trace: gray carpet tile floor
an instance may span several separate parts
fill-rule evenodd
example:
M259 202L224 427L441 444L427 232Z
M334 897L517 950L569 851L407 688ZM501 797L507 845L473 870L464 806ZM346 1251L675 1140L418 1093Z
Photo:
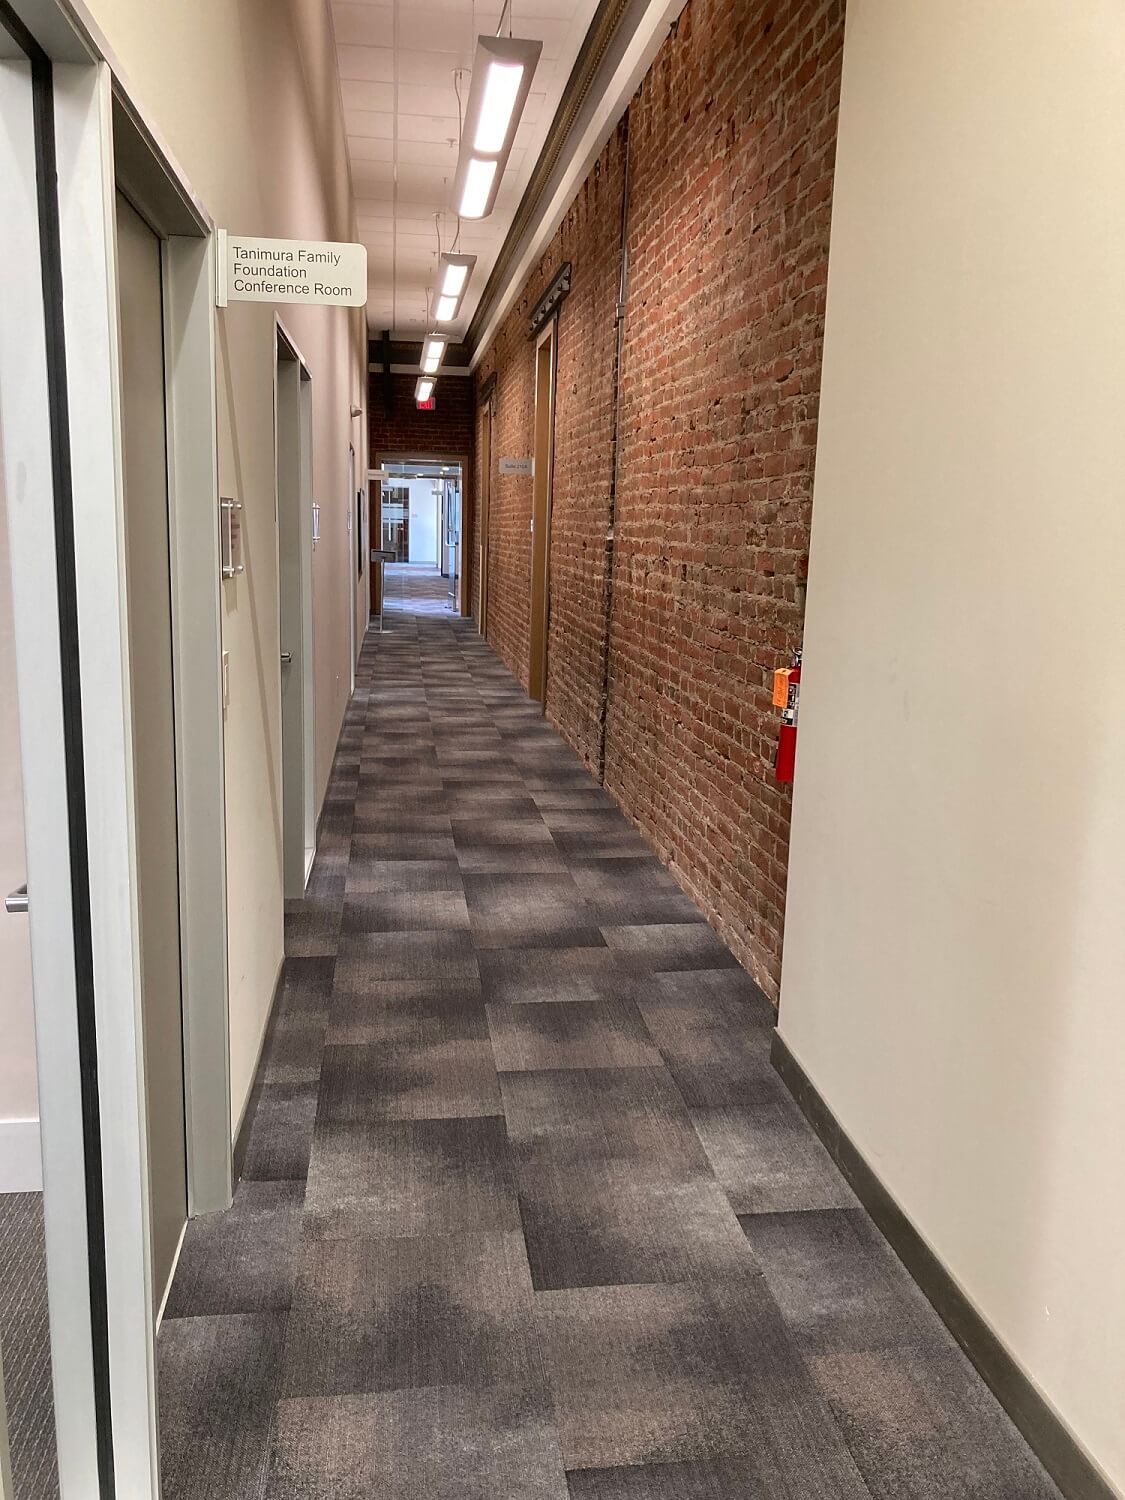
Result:
M15 1500L53 1500L59 1493L51 1369L42 1193L0 1194L0 1336Z
M386 632L368 634L340 742L308 893L286 909L287 960L241 1183L231 1212L191 1223L158 1346L165 1500L794 1500L1057 1500L1057 1491L860 1207L769 1065L773 1012L729 951L469 623L450 614L444 581L424 568L389 568Z

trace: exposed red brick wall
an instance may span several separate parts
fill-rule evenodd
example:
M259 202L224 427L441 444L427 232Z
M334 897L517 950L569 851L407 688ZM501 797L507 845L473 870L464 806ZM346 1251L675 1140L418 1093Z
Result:
M384 377L376 372L370 379L369 402L370 451L373 462L387 453L401 453L409 456L473 454L475 445L475 400L472 380L462 375L439 376L435 390L437 405L434 411L419 411L414 396L418 375L392 374L392 410L387 413L384 396Z
M690 0L612 141L484 360L480 374L497 373L497 434L494 442L489 637L515 671L527 676L531 481L496 478L498 456L530 453L533 390L526 316L561 260L574 261L574 288L560 315L548 714L591 764L596 765L600 714L606 712L605 783L770 994L777 995L791 799L771 774L778 718L770 697L771 675L800 641L814 462L844 0ZM607 698L602 699L604 541L609 512L613 347L623 143L629 158L628 281L621 384L619 485L616 506Z
M621 125L608 143L478 370L481 382L496 371L489 551L489 638L521 681L528 682L532 479L497 474L498 458L530 456L534 449L534 340L529 337L528 316L563 263L572 265L572 288L558 325L555 457L552 503L547 712L591 767L599 763L604 682L606 535L609 516L614 319L619 277L621 208L626 127Z

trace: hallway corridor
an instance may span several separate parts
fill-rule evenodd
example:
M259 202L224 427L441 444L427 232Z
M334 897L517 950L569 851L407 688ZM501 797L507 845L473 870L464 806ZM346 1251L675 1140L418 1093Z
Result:
M158 1344L166 1500L827 1500L1047 1500L1058 1493L852 1196L769 1065L773 1012L709 926L468 622L434 608L445 580L395 579L385 635L369 634L338 752L309 894L287 910L285 978L234 1209L191 1224Z

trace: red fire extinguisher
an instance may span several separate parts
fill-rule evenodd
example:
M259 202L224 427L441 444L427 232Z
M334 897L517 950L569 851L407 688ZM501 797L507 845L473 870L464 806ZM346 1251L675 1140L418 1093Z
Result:
M787 671L783 670L788 682L781 722L775 759L775 774L777 781L785 783L794 781L794 774L801 675L801 649L794 653L793 664Z

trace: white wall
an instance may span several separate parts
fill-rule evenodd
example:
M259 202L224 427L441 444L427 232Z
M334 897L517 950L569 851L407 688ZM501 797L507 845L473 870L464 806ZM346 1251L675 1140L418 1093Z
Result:
M325 0L90 0L90 8L119 64L129 90L156 126L217 225L247 234L353 240L355 224L330 21ZM242 499L246 574L224 585L223 647L229 652L231 701L226 723L232 1106L236 1126L247 1098L283 951L280 688L273 414L274 308L236 303L218 314L220 492ZM313 558L317 802L323 797L350 685L350 620L352 539L347 530L349 440L356 448L358 473L367 470L365 420L349 415L352 405L366 407L366 332L363 311L286 307L280 313L313 373L314 497L320 506L321 539Z
M28 918L0 911L0 1192L34 1189L41 1179L38 1156L38 1106ZM17 707L11 581L3 479L0 471L0 900L26 881L20 744Z
M438 521L440 505L437 487L432 480L408 480L409 498L409 527L408 560L412 562L437 564L439 556Z
M861 1152L994 1330L1120 1491L1125 1492L1125 1195L1120 1153L1125 1133L1125 97L1125 11L1116 0L1021 0L1020 5L850 0L844 64L780 1031Z

